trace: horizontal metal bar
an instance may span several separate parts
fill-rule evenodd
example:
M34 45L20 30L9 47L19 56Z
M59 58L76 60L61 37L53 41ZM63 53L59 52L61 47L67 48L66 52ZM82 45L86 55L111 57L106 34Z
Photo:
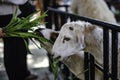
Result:
M115 30L120 32L120 25L114 24L108 23L110 22L101 21L99 20L86 17L75 14L70 13L53 8L49 7L48 6L48 11L52 11L52 12L61 14L65 15L69 17L72 17L82 20L89 22L93 24L98 25L101 27L110 29Z
M69 5L65 4L63 5L55 5L55 7L69 7Z
M108 1L106 2L112 5L120 5L120 1L114 1L116 0L112 1Z

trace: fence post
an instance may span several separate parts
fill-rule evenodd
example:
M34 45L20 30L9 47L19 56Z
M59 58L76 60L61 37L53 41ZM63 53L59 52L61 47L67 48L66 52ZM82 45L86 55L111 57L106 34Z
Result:
M112 31L112 80L117 80L117 76L118 74L117 75L118 71L118 32L117 32L113 30Z
M95 66L94 61L95 63L94 58L91 54L89 55L90 61L90 80L95 80Z
M84 64L85 76L85 80L89 80L89 57L87 52L85 52L84 55Z
M105 28L103 28L103 80L109 80L109 75L108 77L109 69L109 29Z

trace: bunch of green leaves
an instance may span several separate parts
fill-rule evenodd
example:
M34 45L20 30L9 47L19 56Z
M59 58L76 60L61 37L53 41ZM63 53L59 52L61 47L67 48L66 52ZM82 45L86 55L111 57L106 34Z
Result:
M14 13L12 18L9 24L5 27L3 27L3 32L5 33L5 37L19 37L24 38L22 39L28 38L40 49L41 49L36 43L33 39L34 38L39 41L41 45L46 46L44 43L47 42L51 42L49 43L53 44L53 42L48 40L45 38L36 34L37 33L33 30L35 29L31 29L34 27L42 24L46 24L44 23L42 23L41 20L45 17L47 16L46 12L42 14L43 15L37 17L33 19L32 18L37 12L34 13L29 15L30 16L28 16L24 18L18 18L16 14L17 10L16 11L15 13ZM54 61L51 61L51 63L54 73L54 80L56 80L58 75L58 61L60 60L56 59L51 59ZM30 53L31 53L28 47L28 45L26 41L24 39L27 48Z
M38 13L38 12L33 13L26 17L22 18L18 18L16 14L17 13L17 9L14 14L13 15L13 16L9 24L5 27L3 27L3 32L5 33L5 37L20 37L24 39L24 38L28 38L32 40L31 38L34 38L38 40L43 43L47 41L49 41L43 37L40 36L36 34L36 33L33 28L38 26L39 25L46 24L40 21L42 20L42 19L47 16L46 12L41 15L34 18L33 17L34 15Z
M15 37L30 38L38 38L38 37L34 32L32 28L38 25L43 24L39 21L46 16L48 15L45 13L44 13L40 16L36 17L35 19L31 20L33 16L35 13L32 14L27 17L23 18L18 18L16 15L16 11L15 13L12 18L12 19L9 24L5 27L3 27L3 32L5 33L5 37ZM28 31L30 32L27 32Z

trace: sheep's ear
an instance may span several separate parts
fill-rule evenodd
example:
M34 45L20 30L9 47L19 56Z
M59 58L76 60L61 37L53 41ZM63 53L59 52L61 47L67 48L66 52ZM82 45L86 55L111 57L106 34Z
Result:
M55 41L57 38L59 34L58 32L51 32L50 36L50 40L51 40L55 42Z
M81 33L81 32L77 34L77 41L79 45L80 50L81 49L84 49L85 45L84 38L84 33Z
M85 33L90 33L91 32L96 28L95 25L90 24L86 24L85 27Z

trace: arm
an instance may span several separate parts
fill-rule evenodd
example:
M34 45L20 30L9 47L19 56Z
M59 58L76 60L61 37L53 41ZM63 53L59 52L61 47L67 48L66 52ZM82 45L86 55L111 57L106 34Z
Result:
M14 4L18 5L26 3L28 0L0 0L0 4L1 2L4 3Z

